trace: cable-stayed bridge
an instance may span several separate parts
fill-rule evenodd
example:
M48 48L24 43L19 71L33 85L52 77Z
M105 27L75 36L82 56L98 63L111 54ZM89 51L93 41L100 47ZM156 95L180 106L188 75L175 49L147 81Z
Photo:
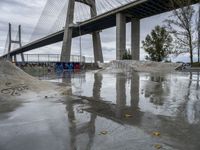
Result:
M98 61L103 62L103 57L101 44L100 33L99 32L105 29L116 26L116 59L121 60L126 49L126 23L131 22L131 53L134 60L139 60L140 40L140 20L148 17L173 10L175 8L179 8L179 5L171 6L171 0L60 0L56 1L52 0L47 0L47 2L31 37L30 42L22 46L21 41L21 37L20 26L17 36L17 40L11 40L11 27L9 27L8 37L5 48L5 53L2 57L9 59L16 56L17 54L21 54L23 61L23 53L31 50L52 44L63 41L62 48L61 57L61 61L66 62L70 60L72 38L88 34L92 34L95 63ZM11 43L19 44L19 48L15 48L14 50L11 50ZM54 21L52 27L50 24L53 15L56 19ZM41 32L46 31L46 28L49 28L48 36ZM199 2L199 0L191 0L193 5ZM56 12L60 13L56 16Z

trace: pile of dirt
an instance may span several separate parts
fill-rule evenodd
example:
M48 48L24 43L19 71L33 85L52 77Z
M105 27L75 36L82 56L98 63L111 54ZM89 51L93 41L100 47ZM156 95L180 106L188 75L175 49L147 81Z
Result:
M66 91L68 90L67 87L61 87L49 82L39 80L35 78L24 72L24 71L17 67L15 65L8 61L0 61L0 96L4 97L7 96L15 96L28 95L28 93L35 93L36 95L43 92L48 93L48 95L54 94L57 93L63 93L61 92L67 93Z

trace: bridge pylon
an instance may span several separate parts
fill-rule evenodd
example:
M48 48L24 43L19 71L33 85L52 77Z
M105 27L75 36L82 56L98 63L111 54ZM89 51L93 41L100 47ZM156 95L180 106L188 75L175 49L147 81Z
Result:
M116 59L118 60L122 60L124 55L126 51L126 23L127 17L131 19L131 51L132 59L135 60L140 60L140 20L139 18L135 18L129 15L122 13L117 13L116 16L116 52Z
M74 24L73 25L74 15L75 2L79 2L88 5L90 8L91 17L93 17L97 16L97 13L95 0L69 0L68 4L68 8L66 21L64 30L63 45L62 44L61 61L64 62L69 62L70 60L71 50L72 36ZM94 55L95 63L99 62L103 62L104 61L103 58L101 42L100 35L99 31L96 31L92 33L93 45ZM80 37L81 35L81 31L80 32L79 35ZM79 28L81 30L80 26Z
M19 48L20 47L22 46L21 39L21 25L18 26L18 30L17 37L19 39L15 40L12 40L12 27L10 23L9 24L8 39L8 51L7 60L12 60L12 57L10 56L11 48L12 44L19 44ZM21 55L22 62L24 62L24 56L22 52ZM17 59L16 55L14 55L14 56L14 60L16 63Z

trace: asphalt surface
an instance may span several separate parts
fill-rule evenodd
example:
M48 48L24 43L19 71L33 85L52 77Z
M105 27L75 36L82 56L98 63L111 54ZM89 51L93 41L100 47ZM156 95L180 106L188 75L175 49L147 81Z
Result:
M62 95L52 95L48 92L43 94L37 93L22 100L16 95L12 97L4 94L0 94L0 150L109 150L153 150L157 149L170 150L200 150L200 110L199 73L176 73L163 75L143 73L136 73L127 75L123 74L103 74L91 72L86 73L66 74L62 78L46 79L52 82L62 82L71 87L72 96Z

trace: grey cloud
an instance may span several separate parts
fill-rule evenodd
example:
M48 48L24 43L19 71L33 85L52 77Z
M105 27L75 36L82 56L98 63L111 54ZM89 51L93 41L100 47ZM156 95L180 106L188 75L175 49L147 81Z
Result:
M46 1L47 0L0 0L0 11L1 9L0 18L0 54L2 53L3 49L7 34L8 26L8 22L12 23L15 29L20 23L22 26L22 39L25 43L29 41L31 33L32 33L35 26L41 14ZM105 58L115 58L116 52L116 27L108 29L101 31L101 37L103 52ZM166 13L141 20L141 31L140 35L142 40L144 40L147 34L157 25L162 25L164 19L171 13ZM81 38L83 55L89 56L93 56L93 48L91 35L86 35ZM62 42L28 52L29 53L60 53L61 47ZM79 38L74 38L72 45L72 54L79 54L80 48ZM127 47L130 48L130 24L127 24ZM42 28L43 34L48 32L44 30L48 24L48 23ZM141 50L141 57L145 56L143 50ZM51 16L49 19L50 20ZM50 24L48 27L49 28Z
M17 30L17 27L20 23L22 26L22 40L27 42L32 31L39 17L43 7L46 0L33 0L35 1L29 0L1 0L0 3L0 11L1 9L0 18L0 40L1 38L0 45L0 54L2 54L2 47L4 47L6 38L8 31L8 23L11 22L12 24L12 28L13 30ZM14 32L13 35L15 34Z
M30 9L34 9L32 8L36 7L34 8L41 7L41 1L37 0L31 1L33 0L25 0L27 1L21 0L1 0L0 3L0 7L4 6L15 7L26 9L28 8Z
M102 48L104 52L110 52L108 53L112 52L115 52L115 49L113 48L102 47Z

